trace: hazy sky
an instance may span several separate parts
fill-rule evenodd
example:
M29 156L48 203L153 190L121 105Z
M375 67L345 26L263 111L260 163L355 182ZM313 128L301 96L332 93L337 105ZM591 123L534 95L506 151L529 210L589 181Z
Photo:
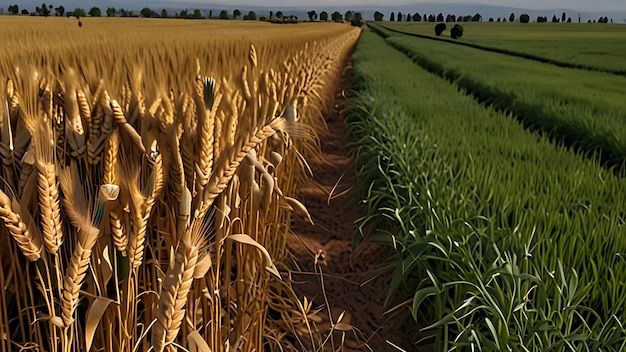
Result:
M626 0L478 0L415 0L411 1L403 0L312 0L305 1L301 0L266 0L262 1L246 0L235 0L231 1L221 0L112 0L50 0L46 1L38 0L11 0L0 3L0 7L5 7L16 2L22 8L32 8L40 6L42 2L56 6L63 5L68 8L79 6L87 8L94 6L105 8L111 6L124 7L128 9L139 9L145 7L198 7L203 8L214 7L221 4L230 6L251 7L289 7L318 8L339 6L356 7L374 7L378 5L390 6L411 5L417 6L421 3L439 3L443 4L458 3L476 5L491 5L507 7L535 9L557 9L561 8L589 12L626 11Z

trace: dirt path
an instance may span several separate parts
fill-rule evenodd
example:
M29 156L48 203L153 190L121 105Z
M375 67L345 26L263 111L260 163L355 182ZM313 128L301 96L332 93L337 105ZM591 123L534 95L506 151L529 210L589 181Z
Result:
M357 196L351 190L355 181L355 171L354 160L345 146L344 139L346 129L340 113L345 101L341 93L348 87L348 75L344 74L342 87L336 93L336 101L332 112L325 117L329 132L320 132L321 154L319 158L308 158L314 177L299 188L299 197L308 208L315 227L296 220L292 224L292 229L302 241L295 240L290 243L290 249L298 260L300 271L293 274L293 286L300 298L304 295L315 300L313 307L323 308L318 315L326 318L317 326L323 331L329 331L328 312L329 305L335 322L340 314L345 311L342 322L355 328L345 332L345 341L341 342L342 332L336 331L326 345L328 351L395 351L386 341L387 339L400 346L408 346L410 341L392 326L392 317L384 316L385 285L386 275L377 275L376 269L390 249L372 244L361 245L354 251L350 245L356 229L355 221L366 214L367 208L359 205ZM323 275L315 274L321 271Z

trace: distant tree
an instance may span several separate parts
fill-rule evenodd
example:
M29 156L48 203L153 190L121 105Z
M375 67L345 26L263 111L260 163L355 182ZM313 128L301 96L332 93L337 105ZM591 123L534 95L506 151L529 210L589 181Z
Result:
M390 16L390 20L391 22L395 21L395 16L394 12L391 12Z
M567 13L563 12L561 18L561 22L565 22L566 20L566 14Z
M51 10L49 6L48 6L44 3L43 2L40 11L40 15L45 16L43 17L48 17L50 14Z
M254 11L249 11L247 16L247 20L256 20L257 18L257 17Z
M436 36L440 36L445 30L447 26L446 25L445 23L438 23L435 27L435 32Z
M509 22L514 22L515 20L515 14L513 13L511 13L509 17Z
M378 11L375 11L374 16L374 20L377 21L383 21L384 18L384 14Z
M84 9L82 8L76 8L72 13L73 16L78 17L86 17L86 13Z
M406 17L406 21L409 22L412 20L412 17L410 13L407 13Z
M519 21L522 23L529 23L530 19L529 15L527 14L522 14L521 16L520 14Z
M283 17L283 13L281 11L277 11L275 15L277 19L281 20Z
M578 23L581 23L581 17L579 13L578 19Z
M604 16L606 17L600 17L598 21L596 22L601 23L605 24L608 23L608 17Z
M155 17L155 12L149 8L148 7L144 7L140 12L140 16L146 18Z
M229 15L227 11L225 10L221 10L219 15L219 19L229 19Z
M454 22L456 21L456 17L454 15L448 14L446 17L446 22Z
M400 12L397 13L396 21L398 21L398 22L402 21L403 17L402 13Z
M441 22L445 21L444 20L444 17L442 13L439 13L436 18L436 21Z
M307 14L309 18L310 21L315 21L317 19L317 15L318 16L316 11L312 10L313 11L308 11Z
M568 17L566 22L569 23L573 22L572 21L571 17Z
M29 13L30 12L26 9L22 9L21 12L22 15L28 15Z
M320 17L320 21L328 21L328 13L326 11L322 11L320 14L319 19Z
M478 13L474 15L472 19L473 22L481 22L482 20L482 16Z
M7 9L9 13L15 15L19 14L19 6L16 4L12 5L9 5Z
M494 20L491 16L488 20L488 22L494 22Z
M58 6L60 7L55 8L55 15L60 17L64 16L65 12L65 8L62 6Z
M233 12L234 19L238 20L241 15L241 11L239 9L235 9Z
M88 14L92 17L100 17L102 16L102 12L100 8L96 7L93 7L89 10Z
M166 9L162 9L161 13L161 17L163 18L167 18L168 17L168 13Z
M431 14L431 15L428 16L428 22L436 22L436 18L435 16Z
M343 17L346 22L352 22L353 18L353 12L348 10L348 11L345 12L344 17Z
M340 12L336 11L332 13L331 16L332 21L337 22L343 22L343 16Z
M420 22L422 19L420 14L419 13L415 13L414 15L413 13L412 20L415 22Z
M502 19L502 22L507 22L506 18L504 16Z
M356 26L360 27L363 26L364 23L362 15L360 12L355 12L357 13L354 13L351 21L349 22L353 25L351 26Z
M209 10L209 18L208 16L209 19L213 18L213 11L211 10Z
M272 21L273 19L273 11L270 11L269 16L269 20Z
M450 34L451 38L455 39L459 39L463 34L463 28L461 25L457 24L456 23L450 31Z
M178 16L180 18L181 18L185 19L189 17L188 11L185 8L183 11L182 9Z
M201 11L198 9L194 9L193 13L192 18L196 19L200 19L203 18Z
M501 22L501 18L498 17L496 22Z
M114 17L117 11L116 10L114 7L110 7L106 9L107 18L108 17Z

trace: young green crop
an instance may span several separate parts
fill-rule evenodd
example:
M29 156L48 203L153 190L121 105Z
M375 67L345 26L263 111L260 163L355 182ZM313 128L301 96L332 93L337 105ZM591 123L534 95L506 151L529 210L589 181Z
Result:
M403 51L424 68L454 82L479 100L496 108L512 113L530 127L541 130L567 145L575 147L585 152L600 152L603 160L609 165L621 168L626 160L626 122L623 117L626 105L623 97L626 93L625 78L603 73L561 68L520 58L497 54L443 42L417 38L399 34L394 34L386 39L389 43Z
M426 72L370 32L365 32L356 49L354 62L355 92L348 110L348 122L361 176L360 187L370 214L360 222L364 232L373 229L371 240L384 242L395 247L398 253L389 259L389 268L393 270L389 294L399 296L401 301L412 298L412 314L425 337L435 335L434 345L443 350L470 348L543 351L550 350L621 350L626 333L619 323L624 320L626 262L620 258L626 250L622 210L626 181L601 167L598 161L588 159L526 130L509 116L487 109L457 91L456 87Z
M621 25L549 23L488 23L467 22L463 25L466 34L460 43L478 46L490 50L497 50L516 55L531 57L537 60L549 62L558 65L568 65L593 70L600 70L617 73L621 75L626 75L626 57L624 51L618 50L626 38L626 33ZM391 29L432 37L433 23L393 22L385 22L384 26ZM450 34L446 30L439 39L450 40Z

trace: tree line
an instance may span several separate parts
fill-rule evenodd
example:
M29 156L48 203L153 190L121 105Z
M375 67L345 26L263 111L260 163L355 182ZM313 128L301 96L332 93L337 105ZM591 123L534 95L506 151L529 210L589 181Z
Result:
M42 2L42 5L36 7L34 11L30 11L24 8L22 9L16 4L8 6L7 10L9 14L16 15L20 14L25 15L46 16L68 16L85 17L88 15L92 17L101 17L105 15L108 17L130 17L163 18L203 19L207 18L226 19L260 20L276 22L297 22L299 17L291 15L287 16L281 11L274 12L270 11L268 16L259 16L253 11L248 11L246 15L236 8L232 13L222 9L215 17L212 10L204 13L199 9L190 10L184 9L170 14L165 8L158 12L148 7L144 7L141 11L128 10L123 8L108 7L104 12L98 7L93 7L88 11L82 8L76 8L72 11L68 11L62 6L55 7ZM324 10L318 14L316 11L309 11L307 14L310 21L327 21L342 22L350 22L355 25L361 25L363 22L362 14L358 12L348 11L343 14L337 11L330 14Z
M444 13L439 13L438 15L430 14L425 14L421 15L416 12L415 14L398 12L397 13L391 12L389 16L389 21L426 22L482 22L483 18L479 13L472 15L461 15L457 16L449 14L444 17ZM571 17L566 18L566 14L564 11L560 18L555 15L553 15L551 22L555 23L564 22L571 23L572 21ZM374 21L385 21L385 15L377 10L374 14ZM527 14L521 14L518 19L519 22L524 23L530 23L530 16ZM487 22L507 22L507 18L505 15L504 17L495 19L490 17ZM538 16L536 22L540 23L544 22L548 22L548 18L544 16ZM606 16L598 18L597 23L608 23L609 19ZM515 22L516 18L515 14L511 13L508 17L508 22ZM578 23L581 23L581 19L579 14L578 19ZM587 23L592 23L590 19ZM592 21L596 24L596 19ZM612 18L609 22L613 23Z

